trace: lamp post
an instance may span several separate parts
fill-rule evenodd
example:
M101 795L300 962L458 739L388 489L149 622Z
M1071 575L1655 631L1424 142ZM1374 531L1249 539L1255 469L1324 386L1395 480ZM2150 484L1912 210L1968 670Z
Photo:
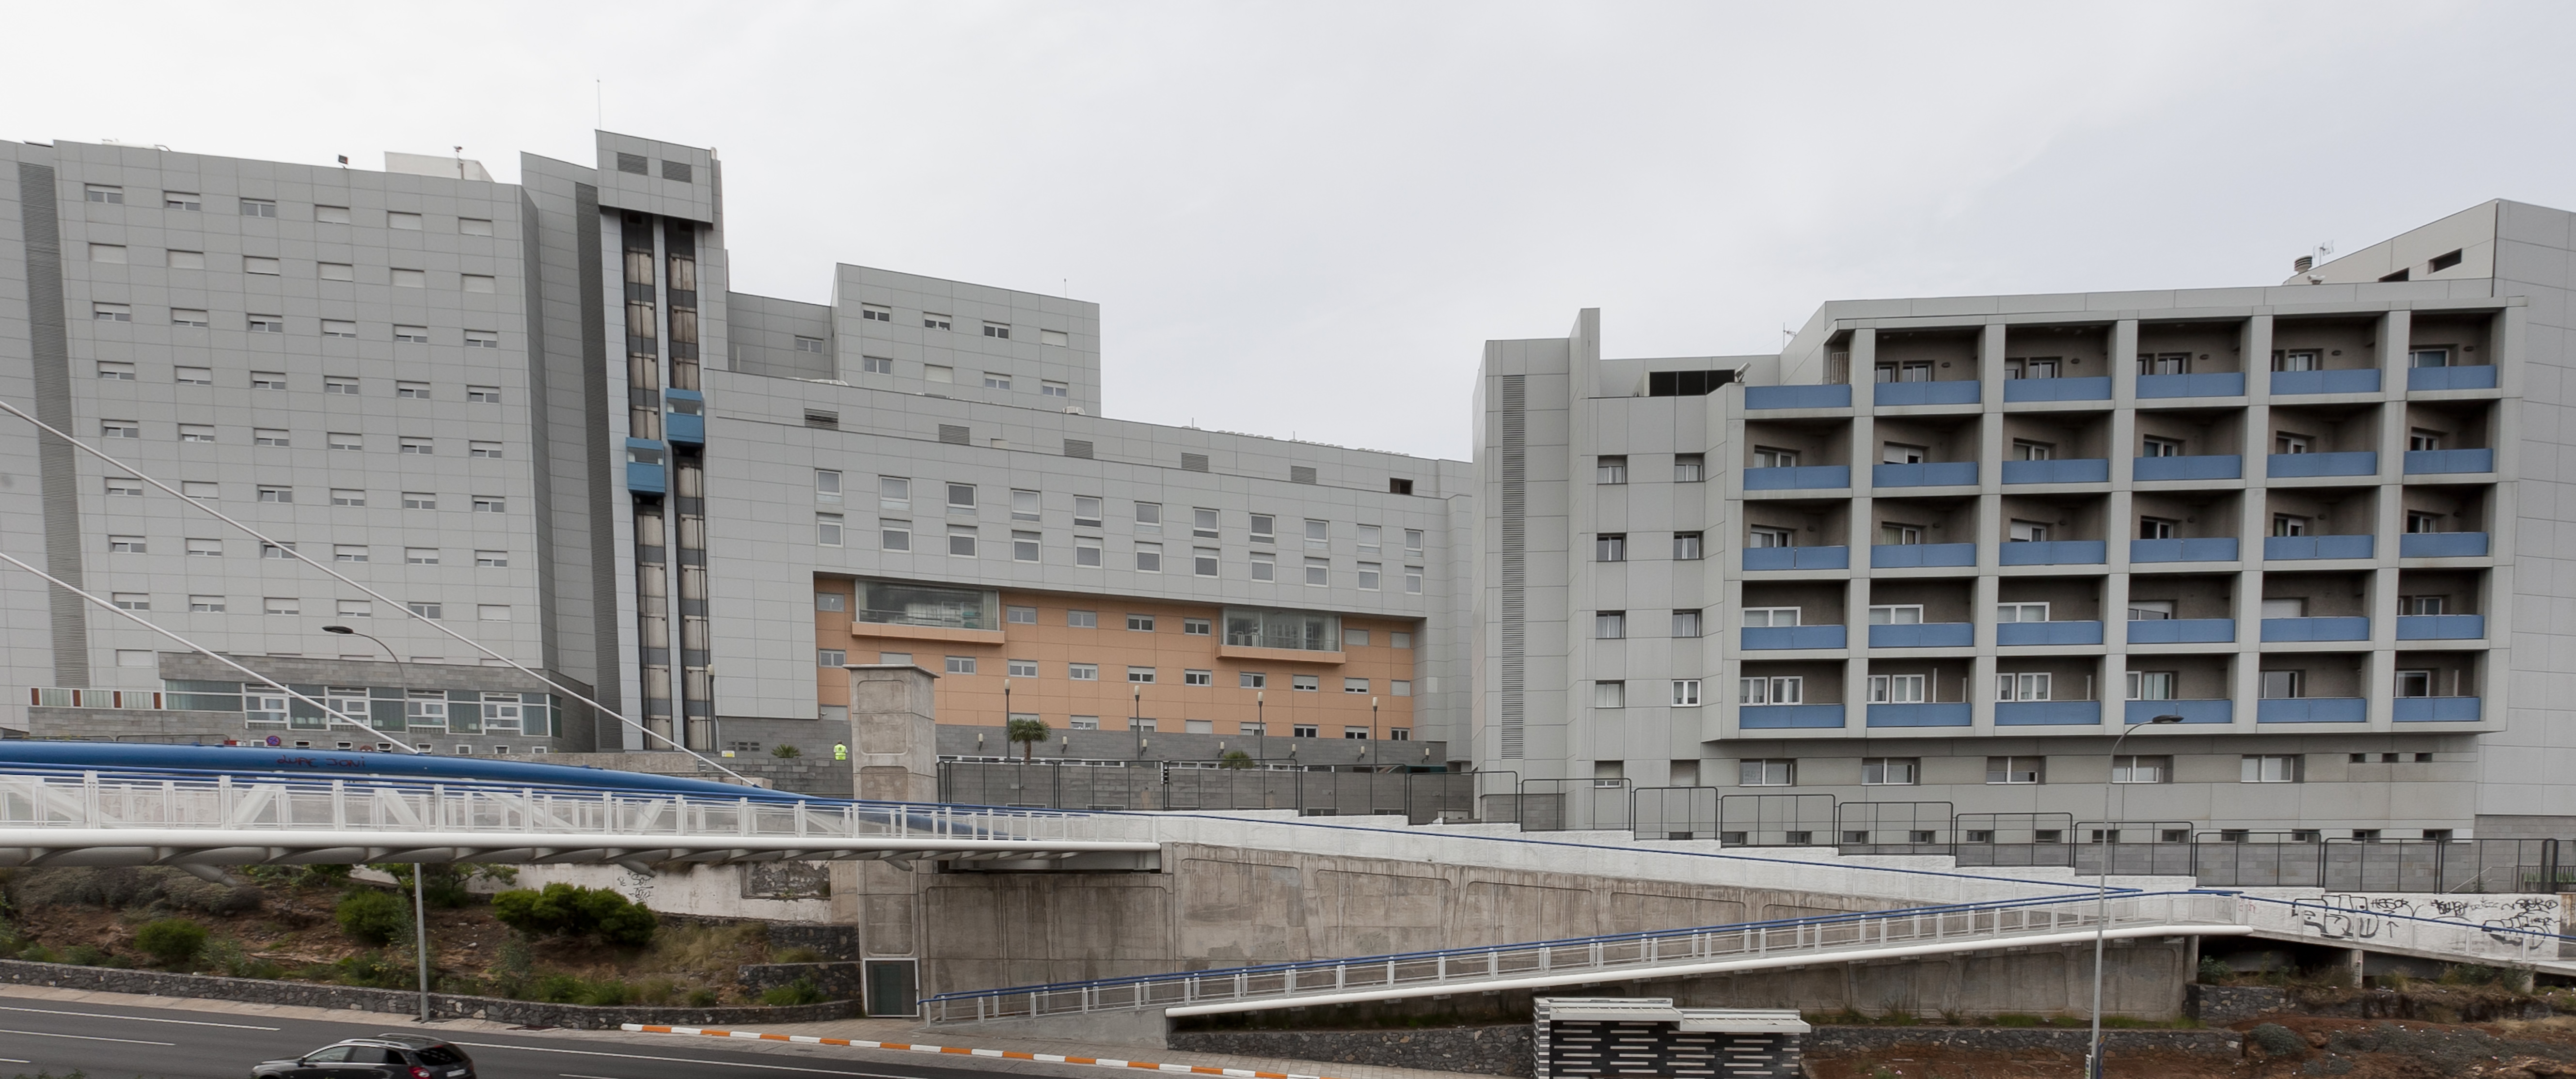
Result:
M321 628L327 633L338 635L364 637L385 651L389 660L397 667L397 680L405 684L401 687L404 694L403 706L406 712L409 692L407 670L395 651L379 639L370 634L366 634L344 625L327 625Z
M1382 757L1379 746L1380 734L1380 698L1372 695L1371 702L1372 716L1370 740L1371 768L1373 772L1382 765Z
M425 906L425 882L426 863L413 863L416 945L419 994L419 1021L425 1023L430 1020L430 988ZM344 625L327 625L322 627L325 632L337 635L364 637L383 649L397 668L397 680L404 683L402 704L407 713L409 689L406 670L395 651L373 635L362 633Z
M1132 688L1131 733L1135 740L1137 759L1141 760L1144 755L1145 744L1141 727L1141 686Z
M1260 732L1256 737L1256 750L1262 771L1266 771L1266 740L1268 736L1264 703L1264 691L1256 690L1256 726Z
M2103 973L2107 928L2107 876L2110 864L2114 782L2105 782L2103 852L2097 880L2096 941L2093 971L2091 1030L2088 1042L2087 1079L2102 1079L2103 1071L2101 1026L2102 1014ZM2111 748L2111 772L2106 781L2116 776L2119 745L2139 728L2131 724L2114 741ZM2166 725L2184 723L2182 715L2153 716L2146 725Z

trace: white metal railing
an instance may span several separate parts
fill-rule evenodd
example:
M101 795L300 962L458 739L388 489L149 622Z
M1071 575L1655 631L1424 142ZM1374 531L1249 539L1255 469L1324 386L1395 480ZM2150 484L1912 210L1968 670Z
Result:
M925 1013L934 1023L1272 1000L1289 1007L1298 996L1397 990L1432 992L1444 987L1518 979L1604 980L1645 975L1653 968L1786 956L1826 958L1836 953L1960 940L1999 941L2096 928L2096 897L2090 896L1925 908L1587 938L941 994L924 1001ZM2241 925L2245 916L2235 896L2203 892L2111 895L2101 922L2108 930L2149 926Z

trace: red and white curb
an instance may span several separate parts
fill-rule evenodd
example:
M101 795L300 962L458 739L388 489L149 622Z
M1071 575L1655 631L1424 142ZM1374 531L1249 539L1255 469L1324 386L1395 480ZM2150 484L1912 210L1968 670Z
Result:
M916 1053L962 1055L1039 1062L1142 1070L1243 1079L1328 1079L1322 1076L1252 1070L998 1050L942 1046L703 1028L629 1024L620 1028L629 1032L687 1035L810 1044Z

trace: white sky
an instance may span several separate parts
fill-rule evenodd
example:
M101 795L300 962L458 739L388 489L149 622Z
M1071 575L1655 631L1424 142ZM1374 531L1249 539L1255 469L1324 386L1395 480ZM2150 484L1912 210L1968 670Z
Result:
M1451 457L1467 456L1471 381L1484 339L1561 335L1580 306L1603 307L1606 351L1629 356L1765 353L1830 298L2268 284L2317 241L2349 250L2494 196L2574 207L2569 4L1764 4L1206 3L163 5L19 6L0 88L0 139L127 140L210 154L379 167L382 151L464 152L515 181L520 150L588 163L598 96L610 129L720 149L737 290L822 301L836 261L1092 299L1103 306L1108 414Z

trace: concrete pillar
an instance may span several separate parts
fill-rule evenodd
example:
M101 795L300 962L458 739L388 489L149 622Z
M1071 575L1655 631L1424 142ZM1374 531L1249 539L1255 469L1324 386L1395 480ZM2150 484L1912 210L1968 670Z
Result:
M934 690L936 674L909 664L850 665L849 712L856 797L862 800L917 802L938 801Z

